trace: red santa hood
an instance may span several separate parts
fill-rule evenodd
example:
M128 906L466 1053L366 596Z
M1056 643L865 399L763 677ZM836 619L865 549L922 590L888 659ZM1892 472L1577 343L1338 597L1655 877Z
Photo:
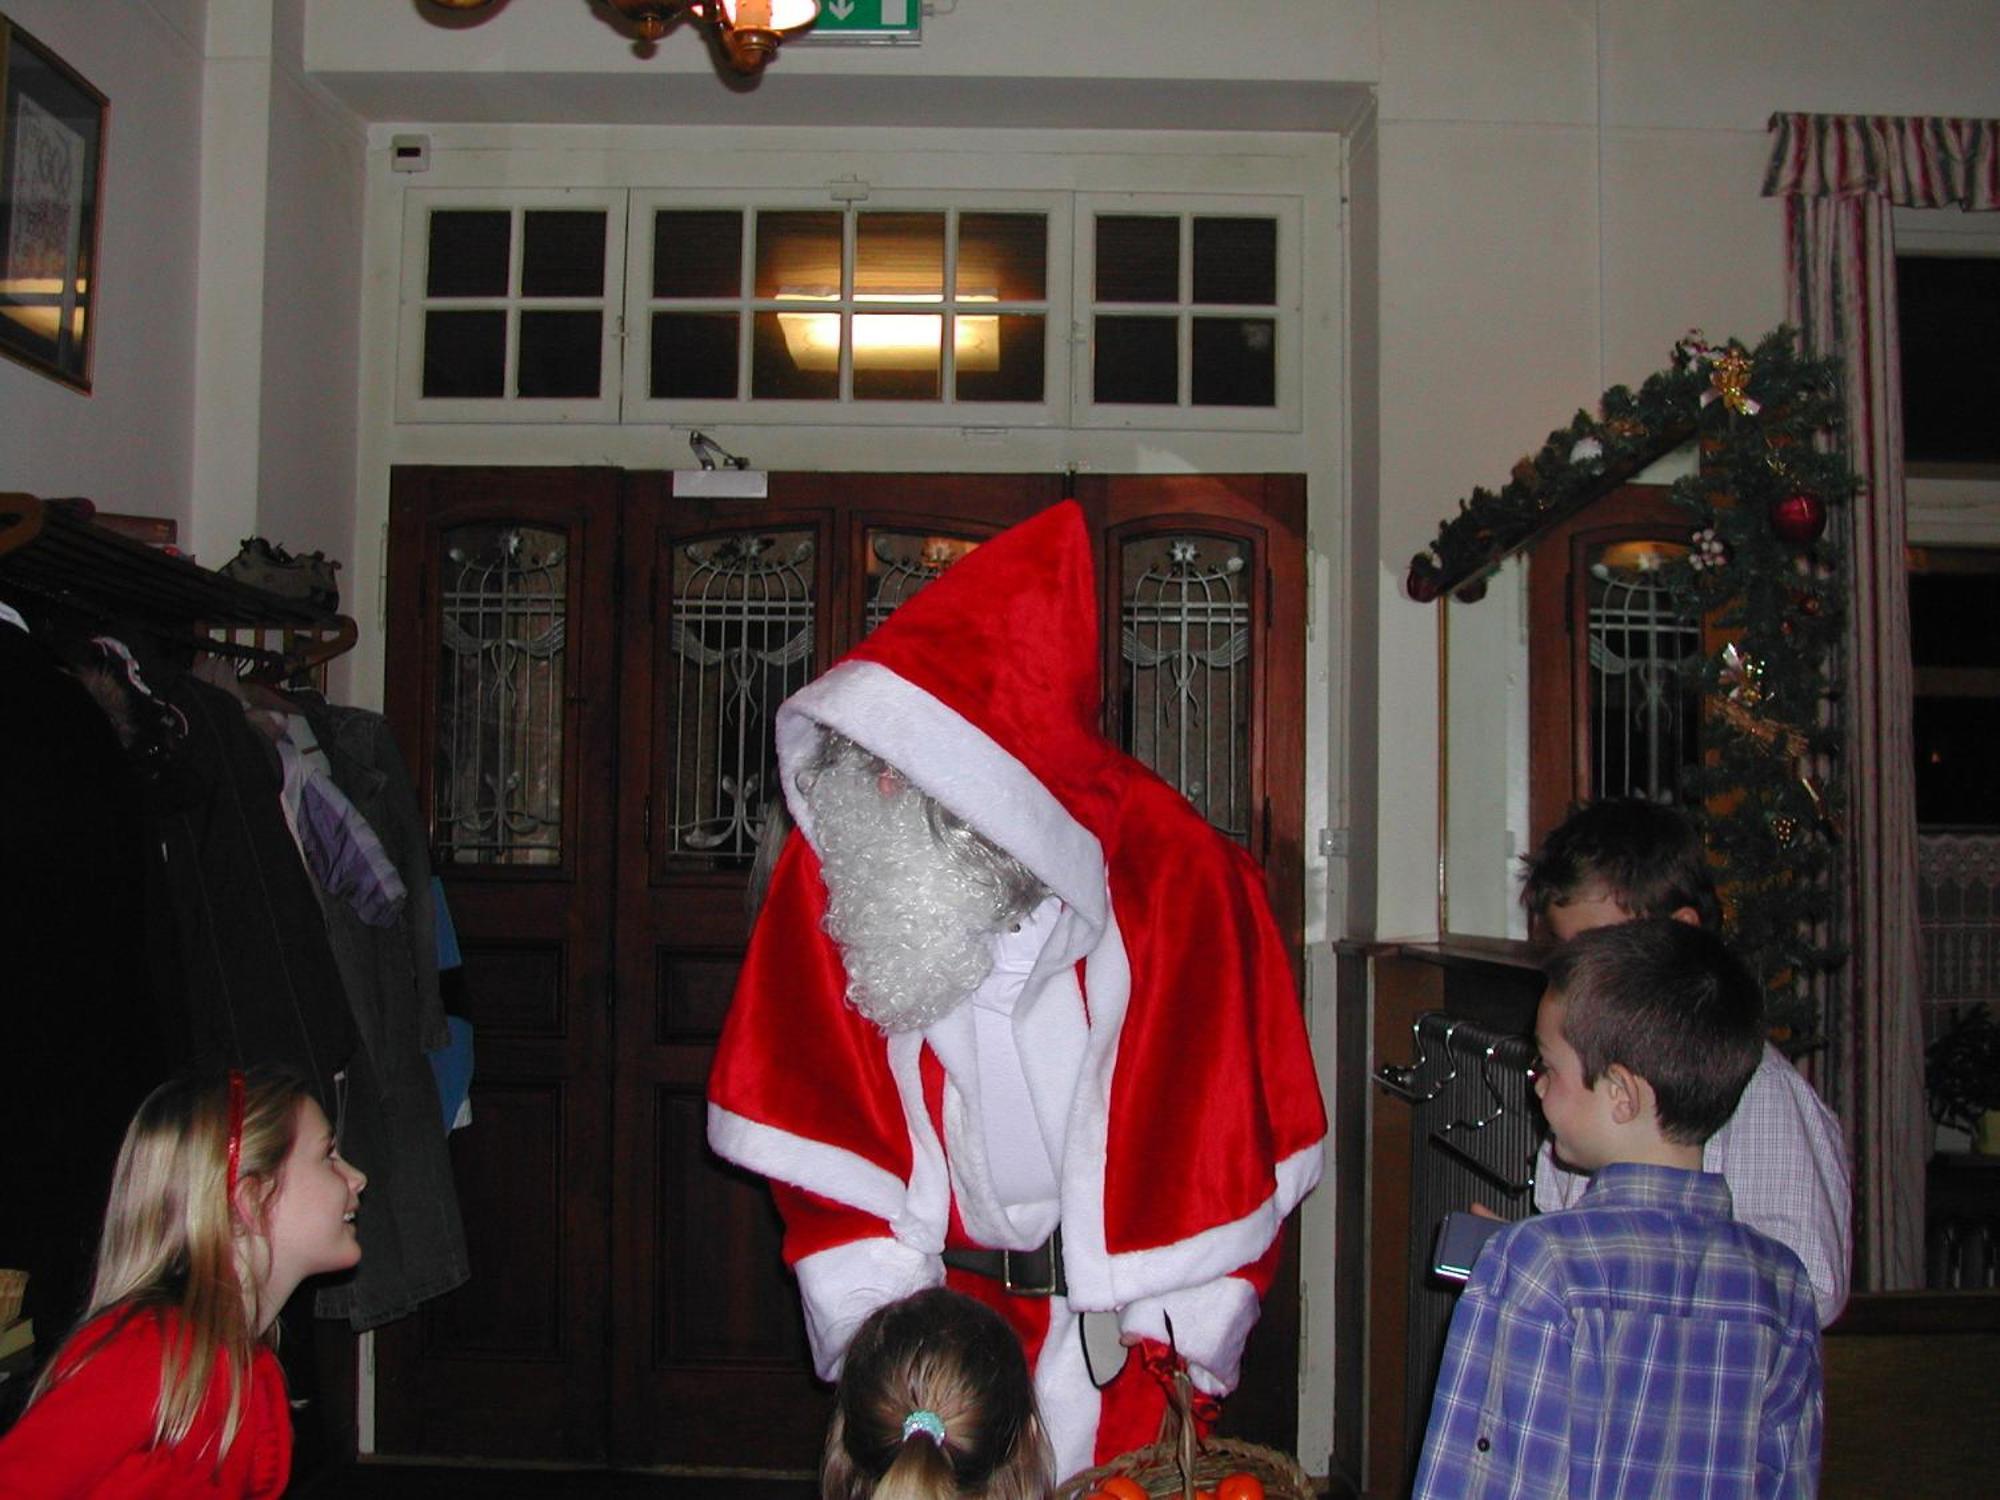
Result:
M811 809L797 793L797 772L810 761L826 729L837 731L877 755L1033 872L1097 933L1106 919L1104 860L1099 834L1107 827L1121 755L1099 735L1098 607L1090 539L1075 501L1064 501L979 546L901 607L865 641L779 708L774 731L784 786L796 823L816 848Z

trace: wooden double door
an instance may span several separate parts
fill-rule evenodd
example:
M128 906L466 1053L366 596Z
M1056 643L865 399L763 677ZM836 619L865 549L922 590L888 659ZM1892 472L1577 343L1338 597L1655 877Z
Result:
M804 1472L816 1467L830 1395L812 1376L794 1283L780 1260L781 1230L764 1185L715 1159L704 1146L705 1082L747 934L744 883L773 785L771 711L980 539L1074 493L1091 523L1103 585L1107 732L1146 759L1264 862L1279 919L1297 945L1301 921L1304 484L1297 476L1114 477L773 474L760 501L675 498L670 475L584 468L400 468L392 478L388 714L415 774L463 960L462 1006L476 1027L471 1125L451 1138L473 1269L470 1283L381 1332L376 1347L376 1448L381 1453L564 1463ZM1268 1441L1290 1441L1296 1391L1297 1275L1287 1270L1258 1333L1232 1424Z

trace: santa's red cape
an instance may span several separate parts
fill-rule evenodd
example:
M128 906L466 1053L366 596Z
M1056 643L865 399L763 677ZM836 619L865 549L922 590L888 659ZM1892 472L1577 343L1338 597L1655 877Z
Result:
M857 649L780 707L776 728L781 769L799 831L781 857L748 952L710 1081L709 1140L720 1155L771 1178L787 1221L786 1253L798 1276L817 1366L831 1379L857 1323L881 1303L942 1280L945 1243L1032 1249L1060 1224L1069 1295L1025 1302L956 1270L950 1279L1005 1306L1029 1342L1042 1409L1065 1474L1153 1437L1159 1394L1136 1359L1100 1398L1083 1364L1075 1313L1116 1310L1126 1332L1163 1340L1167 1317L1201 1387L1218 1395L1233 1387L1284 1216L1319 1179L1324 1116L1288 958L1267 907L1260 870L1169 787L1098 735L1097 607L1089 541L1076 505L1066 502L987 542L907 603ZM1060 1184L1045 1202L1005 1202L992 1183L969 1006L921 1032L887 1036L845 1003L841 955L822 929L825 895L795 774L829 728L861 743L1029 867L1064 906L1012 1018L1032 1108L1001 1131L1037 1132Z

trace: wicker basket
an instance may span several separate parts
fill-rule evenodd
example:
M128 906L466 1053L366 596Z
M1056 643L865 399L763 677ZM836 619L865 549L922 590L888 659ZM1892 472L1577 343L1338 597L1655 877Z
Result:
M1113 1476L1126 1476L1138 1484L1155 1500L1176 1496L1192 1500L1196 1490L1212 1490L1227 1476L1238 1473L1253 1475L1263 1486L1268 1500L1318 1500L1313 1485L1293 1458L1277 1450L1241 1440L1198 1436L1189 1415L1193 1389L1184 1369L1175 1374L1159 1440L1147 1447L1136 1449L1072 1477L1057 1489L1054 1500L1081 1500Z
M26 1270L12 1269L0 1269L0 1328L5 1328L19 1318L29 1274Z

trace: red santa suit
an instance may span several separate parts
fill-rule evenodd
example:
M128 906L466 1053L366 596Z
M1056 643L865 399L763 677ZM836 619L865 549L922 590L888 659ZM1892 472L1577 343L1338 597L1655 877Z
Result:
M748 951L710 1082L708 1138L718 1154L772 1179L819 1373L832 1380L857 1324L881 1304L946 1279L946 1246L1031 1250L1060 1226L1066 1296L1012 1296L991 1278L953 1268L949 1284L1000 1307L1022 1334L1064 1475L1154 1438L1164 1397L1157 1378L1135 1357L1102 1392L1088 1378L1078 1318L1085 1311L1115 1313L1125 1334L1164 1341L1168 1322L1201 1390L1227 1394L1275 1264L1280 1221L1319 1180L1325 1120L1292 972L1254 862L1205 823L1178 793L1099 735L1097 603L1090 543L1075 503L1066 501L984 544L916 596L855 650L779 708L775 736L796 832L781 855ZM829 729L858 742L1029 868L1054 895L1000 951L995 974L974 998L923 1030L886 1034L848 1005L842 954L822 928L826 904L809 805L795 777Z

